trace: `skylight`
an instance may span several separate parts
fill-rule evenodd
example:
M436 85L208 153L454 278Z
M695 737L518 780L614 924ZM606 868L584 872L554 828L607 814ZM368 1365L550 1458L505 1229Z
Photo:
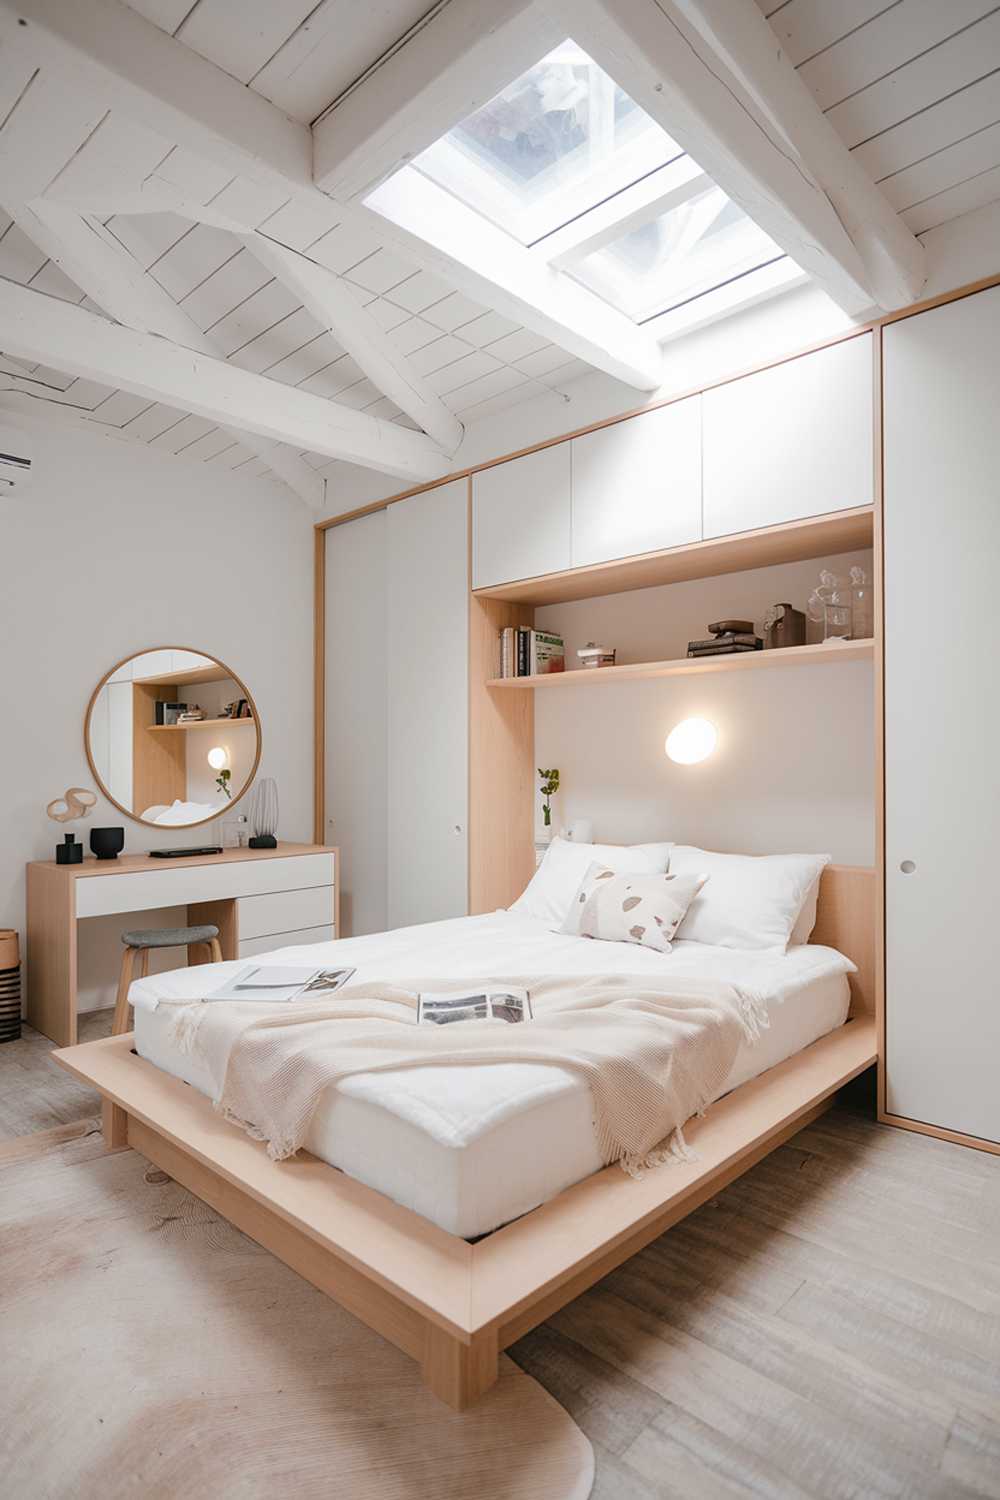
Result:
M413 166L528 246L681 154L680 149L620 87L571 40L566 40L502 91L414 159Z
M577 321L574 326L590 337L589 323L606 338L615 318L627 320L622 338L627 345L634 324L646 324L652 339L671 337L779 291L803 275L782 250L601 67L571 39L566 39L491 99L370 191L365 204L494 284L521 295L544 316L556 298Z

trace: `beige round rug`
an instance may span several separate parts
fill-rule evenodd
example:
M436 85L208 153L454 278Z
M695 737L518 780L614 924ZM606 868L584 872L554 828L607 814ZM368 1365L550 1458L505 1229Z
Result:
M105 1155L95 1128L89 1135L33 1153L25 1143L0 1143L0 1314L4 1354L0 1370L0 1466L4 1493L19 1500L161 1500L200 1497L383 1500L586 1500L593 1481L593 1450L567 1414L537 1383L504 1357L498 1385L467 1414L454 1414L423 1389L415 1364L133 1152Z

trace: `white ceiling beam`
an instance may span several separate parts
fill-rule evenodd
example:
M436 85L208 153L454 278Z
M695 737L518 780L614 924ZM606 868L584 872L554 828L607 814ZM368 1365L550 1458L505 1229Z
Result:
M288 289L352 357L372 383L408 415L449 454L454 453L464 436L463 425L431 388L412 368L409 361L360 303L340 276L293 250L288 249L258 232L242 236L245 247Z
M312 189L312 142L309 128L290 119L275 106L117 0L0 0L0 41L10 57L45 60L62 68L67 85L82 83L82 96L99 100L105 109L118 109L173 141L231 168L233 172L305 189Z
M533 0L450 0L314 123L314 178L320 189L345 203L362 195L488 101L564 39L565 31Z
M692 156L699 166L851 316L863 316L878 302L863 261L823 188L698 29L682 13L677 0L546 0L573 37L655 121ZM754 0L725 0L733 11L754 5Z
M200 415L220 425L230 426L416 482L440 478L448 471L447 461L429 437L243 370L155 335L114 324L84 309L0 279L0 345L14 357L29 359Z
M167 293L99 222L64 206L44 199L23 205L6 197L0 170L0 197L7 211L27 236L95 303L119 323L135 330L157 334L185 347L213 357L219 356L219 350ZM224 430L271 467L311 509L321 510L325 499L325 481L294 451L261 435L224 425Z
M95 91L108 107L127 114L205 158L287 191L289 199L329 211L330 199L312 183L312 133L116 0L0 0L0 42L23 49L30 46L39 60L55 59L83 90ZM479 266L467 267L463 238L445 240L432 225L425 225L433 244L419 232L388 221L361 204L343 205L343 221L359 224L405 254L415 265L445 277L456 287L588 363L638 389L649 392L659 386L661 357L657 343L597 297L556 272L543 275L526 250L496 230L502 244L491 240L487 262L496 261L497 282ZM168 185L160 183L149 207L171 207ZM110 213L114 206L104 202L93 207ZM210 223L210 207L197 214ZM250 222L239 225L244 232L258 228ZM131 198L124 212L138 209ZM19 28L18 15L30 24Z
M754 0L677 0L677 7L712 44L783 133L827 195L858 252L879 307L892 311L917 299L926 279L925 251L862 166L849 151L776 40L775 34Z
M662 382L662 354L655 340L609 304L561 272L552 269L500 229L420 173L405 167L369 197L369 205L356 211L367 216L369 229L446 279L459 290L511 318L620 381L644 391L656 390Z

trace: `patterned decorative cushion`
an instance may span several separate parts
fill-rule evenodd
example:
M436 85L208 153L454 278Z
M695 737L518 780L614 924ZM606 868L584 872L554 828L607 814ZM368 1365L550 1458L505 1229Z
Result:
M671 942L692 901L705 883L707 876L687 874L619 874L595 863L590 868L577 894L576 903L581 910L578 930L581 936L609 941L638 943L664 953L671 952Z

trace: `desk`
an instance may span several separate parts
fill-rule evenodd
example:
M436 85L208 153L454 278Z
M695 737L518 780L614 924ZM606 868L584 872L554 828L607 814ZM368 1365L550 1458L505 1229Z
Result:
M232 959L288 945L332 940L339 930L337 848L281 842L275 850L227 849L216 855L155 859L145 855L128 855L102 862L90 857L75 865L61 865L49 860L27 865L27 1022L62 1047L77 1041L77 921L92 917L186 905L190 924L213 922L219 927L223 958Z

